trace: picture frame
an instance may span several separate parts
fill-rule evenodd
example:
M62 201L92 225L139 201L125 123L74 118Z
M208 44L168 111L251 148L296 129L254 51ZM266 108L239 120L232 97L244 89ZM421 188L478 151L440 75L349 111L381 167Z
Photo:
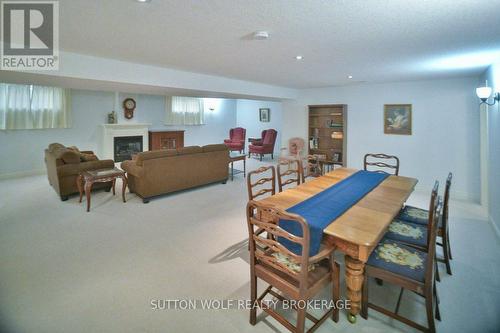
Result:
M407 135L412 135L412 104L384 104L384 134Z
M259 111L259 118L260 122L270 122L270 109L268 108L260 108Z

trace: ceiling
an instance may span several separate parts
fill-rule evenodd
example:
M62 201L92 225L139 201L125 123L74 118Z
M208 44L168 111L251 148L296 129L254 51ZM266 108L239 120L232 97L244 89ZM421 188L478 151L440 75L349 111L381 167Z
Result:
M308 88L352 84L358 82L379 82L415 80L478 75L492 62L500 60L500 0L481 1L477 0L254 0L153 0L145 5L132 0L60 0L60 45L62 50L140 63L296 88ZM254 40L248 37L256 30L267 30L271 37L267 40ZM302 55L305 59L297 61L295 55Z

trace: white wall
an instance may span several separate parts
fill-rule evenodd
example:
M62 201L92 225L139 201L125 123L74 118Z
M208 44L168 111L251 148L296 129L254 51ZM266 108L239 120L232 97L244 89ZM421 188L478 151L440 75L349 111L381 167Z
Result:
M500 103L498 103L493 106L486 107L481 110L487 112L487 158L488 186L488 191L487 195L488 199L488 212L490 220L494 223L497 229L497 233L500 229ZM482 85L486 79L488 81L488 85L494 88L495 92L500 92L500 62L499 62L489 67L480 80Z
M453 191L456 197L478 201L480 190L479 161L479 115L474 90L477 84L477 78L463 78L459 79L371 84L303 90L297 100L283 102L283 142L294 136L307 137L308 118L307 113L307 106L317 104L348 104L347 163L348 167L361 168L364 154L370 152L381 152L397 155L401 161L400 174L415 177L419 180L419 188L430 191L433 181L438 178L442 185L449 170L454 173ZM400 104L413 104L413 132L412 136L388 135L383 134L383 104Z
M114 92L104 92L81 90L72 90L73 127L68 129L18 130L0 131L0 177L6 177L43 171L45 167L43 159L44 150L51 142L58 142L70 146L74 145L83 150L91 150L98 151L97 147L100 130L99 126L107 121L107 113L115 109L116 100ZM236 125L236 100L217 100L214 112L206 110L206 126L180 126L176 127L164 126L165 97L156 95L145 95L119 94L119 105L125 97L133 97L138 104L132 122L151 123L153 129L185 129L185 145L203 145L213 143L221 143L228 135L228 130ZM119 122L125 122L121 105L117 110L119 117Z
M245 100L239 99L237 102L237 116L236 123L238 127L246 128L246 135L247 139L251 137L254 138L260 138L262 130L269 129L273 129L277 130L278 134L275 146L275 156L279 155L282 139L282 130L283 118L282 103L280 102L259 101L251 100ZM270 122L260 122L259 115L259 108L270 108ZM247 147L246 150L248 152Z

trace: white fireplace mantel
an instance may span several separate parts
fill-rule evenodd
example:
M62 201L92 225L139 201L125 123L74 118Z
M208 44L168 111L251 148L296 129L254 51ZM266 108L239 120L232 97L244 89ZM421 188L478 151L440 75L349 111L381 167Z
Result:
M100 154L101 158L106 159L114 159L114 137L138 136L142 136L143 140L143 151L147 151L149 147L148 129L151 124L147 123L131 123L127 124L101 124L101 133Z

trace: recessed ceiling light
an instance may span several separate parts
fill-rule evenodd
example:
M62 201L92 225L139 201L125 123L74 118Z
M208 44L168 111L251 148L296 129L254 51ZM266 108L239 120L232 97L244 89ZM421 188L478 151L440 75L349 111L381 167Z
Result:
M254 31L253 38L256 40L265 40L269 38L269 33L266 31L256 31L255 33Z
M348 79L352 79L353 77L354 76L350 75L349 74Z
M302 60L303 58L303 56L302 55L298 55L294 58L297 60Z
M152 1L150 0L136 0L137 2L142 3L147 3Z

